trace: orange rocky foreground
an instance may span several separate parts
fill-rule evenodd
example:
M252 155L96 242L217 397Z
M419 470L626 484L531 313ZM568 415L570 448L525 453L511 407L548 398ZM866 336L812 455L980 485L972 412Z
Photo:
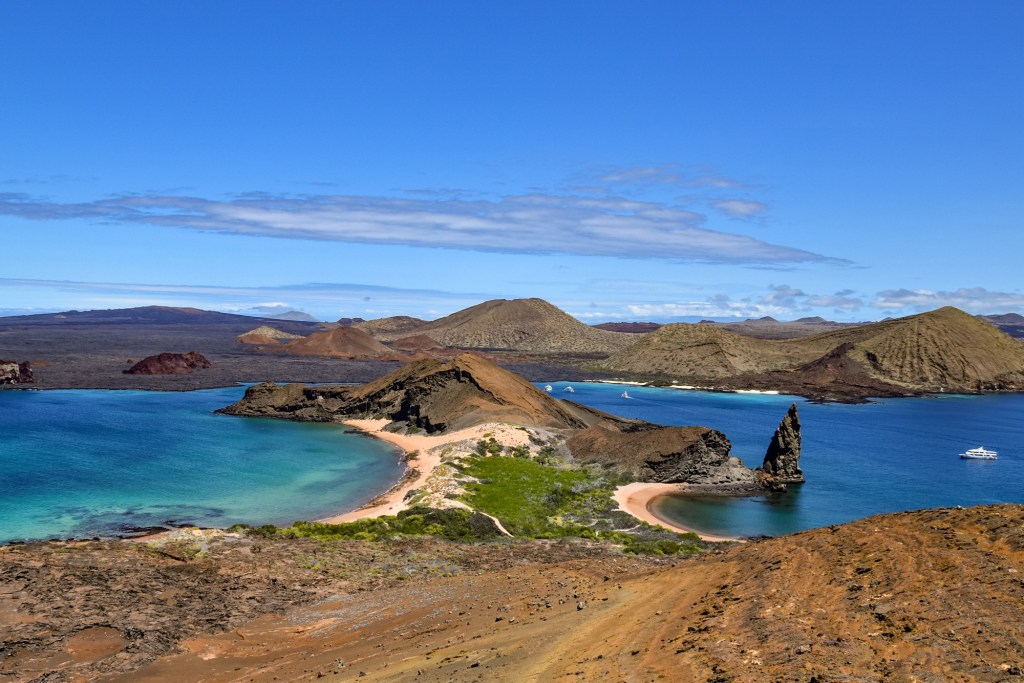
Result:
M180 653L163 656L133 671L89 676L88 680L179 681L363 680L372 681L1020 681L1024 658L1024 507L1004 505L895 514L745 545L670 564L605 555L550 563L507 564L449 577L401 582L394 587L358 593L340 591L316 602L246 621L222 633L203 633L179 643ZM108 657L126 642L113 632L94 633L94 642L68 634L62 651L68 657ZM0 663L0 680L32 680L40 671L24 676ZM31 618L2 609L3 619Z

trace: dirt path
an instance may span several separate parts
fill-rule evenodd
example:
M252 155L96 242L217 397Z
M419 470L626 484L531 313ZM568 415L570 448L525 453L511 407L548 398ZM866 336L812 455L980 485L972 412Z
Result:
M975 681L1013 680L1024 667L1024 507L994 506L967 510L937 510L869 518L854 523L741 546L668 567L651 568L628 558L571 562L428 581L390 590L341 597L279 617L265 617L223 635L187 641L187 653L164 659L118 680L168 680L239 681L310 680L330 673L370 681L656 681L660 680Z

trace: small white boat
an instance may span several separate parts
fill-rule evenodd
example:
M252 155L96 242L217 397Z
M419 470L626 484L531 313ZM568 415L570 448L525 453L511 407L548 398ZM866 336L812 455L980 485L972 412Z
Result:
M621 397L625 399L628 399L633 398L628 394L629 393L624 391L621 395Z
M571 393L575 393L575 391L573 387L571 386L566 386L563 391L566 392Z
M552 385L548 384L549 385L545 385L544 390L549 393L553 391L553 389Z
M970 449L960 454L960 458L965 459L970 459L993 460L997 459L998 455L997 451L988 450L982 447L977 447L979 448Z

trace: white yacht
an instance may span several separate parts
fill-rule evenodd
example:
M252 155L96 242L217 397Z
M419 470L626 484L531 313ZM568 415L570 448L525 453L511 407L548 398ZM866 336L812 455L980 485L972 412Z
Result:
M575 391L573 387L572 386L568 386L564 388L564 392L573 393L575 393Z
M544 391L549 392L549 393L553 391L553 389L552 385L549 384L544 386Z
M632 398L628 393L629 392L625 391L621 394L621 398L627 399Z
M998 455L997 451L988 450L982 447L977 447L979 448L970 449L960 454L960 458L965 459L970 459L993 460L997 459Z

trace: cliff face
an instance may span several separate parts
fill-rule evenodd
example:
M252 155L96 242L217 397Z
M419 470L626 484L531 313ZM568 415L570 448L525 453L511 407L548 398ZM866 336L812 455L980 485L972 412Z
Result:
M799 463L802 441L796 403L793 403L774 434L766 453L762 467L763 471L772 476L776 481L784 483L799 483L805 481Z
M189 374L195 370L200 369L210 368L212 364L202 355L194 351L183 354L179 353L163 353L147 357L137 363L127 370L122 371L126 374L159 375L180 375Z
M31 365L28 361L22 362L4 360L0 360L0 384L21 384L34 382L34 378Z
M733 490L758 489L763 487L763 478L757 471L747 468L739 458L730 455L731 444L723 433L706 427L665 427L641 423L618 429L605 425L598 425L579 432L569 439L568 446L574 458L582 462L613 463L626 469L639 480L662 483L684 483L716 490L727 489Z

